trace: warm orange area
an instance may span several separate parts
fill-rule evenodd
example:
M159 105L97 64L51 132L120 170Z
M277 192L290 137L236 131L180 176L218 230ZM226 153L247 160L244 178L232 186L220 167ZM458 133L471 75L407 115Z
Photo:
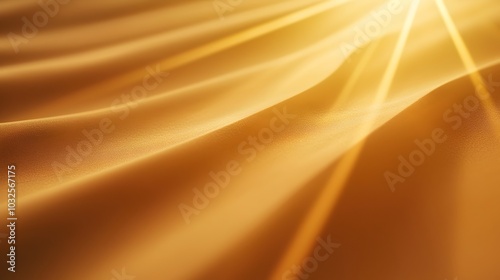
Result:
M16 165L17 211L16 275L1 267L0 279L83 280L118 279L123 272L140 280L196 280L399 279L412 280L435 279L500 279L500 219L500 159L500 94L500 6L496 0L459 1L447 0L296 0L70 1L7 0L0 3L3 35L0 40L0 220L5 221L7 205L7 165ZM8 229L0 225L0 261L6 262Z

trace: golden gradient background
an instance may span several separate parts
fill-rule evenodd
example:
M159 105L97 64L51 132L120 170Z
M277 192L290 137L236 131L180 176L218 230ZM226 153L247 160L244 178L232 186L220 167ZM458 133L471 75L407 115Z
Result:
M364 27L389 2L384 0L245 0L220 18L211 0L158 1L154 0L73 0L63 5L55 16L15 52L7 35L11 32L22 35L23 17L30 19L41 7L33 0L1 0L0 5L0 135L0 211L5 222L7 165L16 164L18 198L17 273L7 273L5 239L1 241L1 279L87 280L114 279L111 271L124 269L137 280L279 280L286 270L311 255L317 238L329 236L341 246L307 279L438 280L447 279L500 280L500 119L499 115L500 87L454 131L443 119L443 113L483 87L489 76L500 82L500 6L498 0L401 0L402 12L392 16L391 23L358 50L344 57L341 46L354 40L356 27ZM397 169L399 155L407 156L415 148L414 139L429 138L434 128L443 128L449 138L392 193L383 174ZM229 184L187 225L178 207L181 202L192 206L193 188L201 189L212 180L208 173L222 171L232 159L241 163L242 173L232 177ZM108 117L116 128L60 181L51 164L64 161L67 146L75 147L84 137L81 130L92 130ZM238 145L267 127L275 109L297 115L251 162L238 151ZM113 103L142 82L148 67L168 73L167 77L136 104ZM116 110L128 110L130 114L122 120Z

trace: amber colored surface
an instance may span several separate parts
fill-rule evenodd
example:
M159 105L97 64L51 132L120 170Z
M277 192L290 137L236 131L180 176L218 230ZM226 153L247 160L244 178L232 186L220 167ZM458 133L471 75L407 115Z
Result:
M0 234L7 234L7 166L15 163L17 183L16 273L7 272L7 240L0 238L0 279L43 280L108 280L125 271L136 280L260 280L305 279L284 274L314 254L318 238L328 238L341 245L306 278L313 280L440 280L447 279L500 280L500 34L500 6L498 0L400 0L400 13L392 14L383 28L376 14L387 10L388 0L247 0L241 1L73 0L62 3L30 39L23 35L24 16L29 22L42 9L37 0L4 0L0 1L0 161ZM400 156L407 159L418 148L415 142L430 138L437 129L443 140L408 177L390 186L386 179L387 172L398 174ZM214 181L209 173L219 173L236 161L239 172L186 222L179 205L193 206L194 193ZM267 143L261 143L255 156L238 150L251 137L265 134L279 110L293 115ZM83 131L94 131L101 126L107 130L90 148L81 143L87 139ZM354 43L360 29L378 25L380 30L360 40L359 49L344 47ZM69 164L66 157L79 146L86 154ZM456 108L475 107L471 112L449 113ZM25 37L13 48L12 33ZM229 7L222 18L215 5ZM140 97L134 101L121 99L133 93ZM146 75L159 70L156 79Z

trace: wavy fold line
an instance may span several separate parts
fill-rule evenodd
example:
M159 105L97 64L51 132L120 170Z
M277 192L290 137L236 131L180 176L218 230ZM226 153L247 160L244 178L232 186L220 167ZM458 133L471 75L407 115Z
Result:
M353 169L364 146L363 141L341 159L339 165L332 175L327 184L308 214L304 219L304 223L299 229L293 239L288 251L284 255L282 260L278 264L276 269L269 279L274 280L279 280L286 269L306 257L313 246L316 238L325 224L332 210L337 203L343 188ZM394 52L386 69L382 80L375 96L372 106L375 110L380 111L382 105L386 99L388 94L398 66L418 9L420 1L414 0L411 7L409 8L408 15L394 50ZM374 129L375 117L367 120L365 125L357 132L361 135L366 135Z
M314 10L310 8L304 10L306 12L297 12L267 23L262 25L248 29L242 33L238 33L215 41L180 54L162 61L158 64L164 64L161 68L165 71L171 68L177 67L183 64L191 62L200 59L206 55L209 55L227 48L231 47L240 43L257 37L285 26L291 22L298 21L320 12L322 12L319 9L326 7L323 5L316 5ZM114 88L118 88L130 81L136 80L143 75L141 70L135 70L118 78L109 79L101 83L99 83L81 91L74 92L71 98L74 98L75 95L88 97L94 95L98 92L109 92ZM329 4L333 7L333 2ZM170 65L165 66L165 62Z
M217 222L216 222L211 219L205 224L206 223L202 223L211 228L215 228L213 226L217 224ZM178 235L182 236L185 234L190 238L187 238L185 242L189 242L189 240L194 237L192 237L192 233L188 233L184 232ZM171 247L170 246L168 250L161 251L164 252L176 252L174 249L179 245L174 245L176 246ZM151 247L158 249L157 244L158 240L154 239L150 241L155 244L155 245ZM185 243L180 243L179 239L172 243L179 244L187 244ZM220 217L220 215L213 215L214 218ZM159 235L163 235L163 237L165 237L164 234L165 233L160 232ZM308 166L308 162L305 162L304 165L307 166ZM298 170L292 170L294 173L295 175L295 172L298 172ZM298 185L301 185L302 179L299 183L298 181ZM139 256L144 254L134 254L138 256ZM196 231L191 227L190 229L194 231ZM290 169L286 172L290 173ZM237 204L239 203L235 201L233 204L235 203ZM171 228L168 230L170 231L173 229ZM139 252L143 253L145 252L141 251ZM217 219L220 221L220 218ZM151 271L149 268L148 271ZM267 159L263 159L264 161ZM217 213L215 214L219 214L221 213ZM217 244L213 245L216 246ZM303 169L303 168L304 167L300 168ZM245 180L243 179L242 179L243 181ZM156 223L155 223L156 225L158 224ZM227 222L229 221L224 221ZM163 261L163 256L162 259Z
M447 28L455 45L461 59L467 70L470 78L475 88L481 96L486 96L481 101L485 107L491 123L491 128L493 129L498 140L500 140L500 126L499 119L500 115L491 98L487 85L479 73L478 68L472 57L468 48L453 21L443 0L436 0L436 3Z
M208 133L214 132L235 122L242 120L244 118L240 118L236 120L236 121L228 123L227 125L222 126L213 128L213 129L206 130L202 133L200 137L196 137L188 138L184 141L179 142L179 144L182 143L187 143L187 142L196 140L204 136ZM161 153L161 151L169 150L170 148L177 147L177 145L172 146L159 148L161 149L157 152ZM339 117L342 118L342 115L338 115L338 113L335 117L338 119ZM267 108L268 108L274 105L270 104L269 104ZM352 113L349 113L351 118L353 117ZM374 116L377 115L372 112L371 114ZM113 150L113 147L110 147L111 151ZM259 110L252 112L255 113ZM102 171L102 167L98 169L101 169ZM156 153L151 153L153 154L155 154ZM146 153L149 154L151 154L150 153Z

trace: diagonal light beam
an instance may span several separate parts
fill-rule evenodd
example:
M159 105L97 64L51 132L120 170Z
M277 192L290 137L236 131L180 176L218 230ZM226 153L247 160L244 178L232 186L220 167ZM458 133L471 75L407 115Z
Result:
M485 108L487 114L493 127L497 137L500 139L500 135L498 113L496 108L492 100L486 84L481 76L469 50L455 24L443 0L435 0L435 1L453 42L474 86L477 91L478 96L483 96L486 98L479 98Z
M339 6L350 0L325 0L313 5L269 21L207 43L172 56L158 62L162 71L168 71L196 61L244 43L296 23L314 16ZM109 91L131 80L135 80L143 75L143 69L133 70L102 82L80 90L78 94L86 95L98 91Z
M343 187L350 175L366 140L363 140L343 156L331 177L304 219L287 250L271 276L270 280L277 280L281 279L283 273L294 264L301 263L313 247L315 239L321 231L339 198ZM420 1L421 0L414 0L409 10L407 19L404 24L396 45L395 50L385 71L371 108L377 112L380 108L388 94L411 29ZM363 137L367 135L373 128L375 123L377 114L373 114L358 131L358 136Z

